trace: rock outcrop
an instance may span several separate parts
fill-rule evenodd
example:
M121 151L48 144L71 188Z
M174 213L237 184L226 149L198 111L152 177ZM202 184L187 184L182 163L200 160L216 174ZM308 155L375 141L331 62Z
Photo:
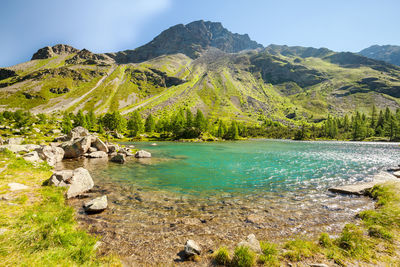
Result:
M238 247L243 246L247 247L257 253L261 253L261 249L259 241L257 239L254 234L249 234L251 235L248 235L245 241L242 241L237 245Z
M126 162L126 159L124 154L120 153L118 153L118 154L112 157L111 160L113 162L122 164Z
M77 53L79 50L71 46L62 44L58 44L52 47L48 46L40 49L32 56L31 60L40 59L45 59L53 57L59 55L66 55L70 54Z
M91 146L92 140L92 136L87 135L89 136L80 137L64 143L60 146L65 151L64 158L77 158L83 156L88 150Z

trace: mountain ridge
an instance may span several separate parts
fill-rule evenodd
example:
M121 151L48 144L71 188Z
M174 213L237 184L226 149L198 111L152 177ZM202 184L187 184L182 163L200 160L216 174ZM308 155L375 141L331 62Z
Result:
M211 117L225 117L256 122L264 117L280 120L319 120L328 114L341 115L357 109L365 111L374 103L380 108L389 107L393 109L400 107L400 68L382 61L374 60L351 52L335 52L326 48L271 45L265 47L250 39L248 35L232 34L219 23L197 21L184 25L175 25L164 31L147 44L136 49L113 53L95 54L86 49L80 50L67 45L59 45L41 48L32 56L32 60L15 66L0 69L0 108L7 109L24 108L36 113L87 110L94 110L97 114L118 110L125 115L139 108L145 114L165 115L180 107L199 109Z

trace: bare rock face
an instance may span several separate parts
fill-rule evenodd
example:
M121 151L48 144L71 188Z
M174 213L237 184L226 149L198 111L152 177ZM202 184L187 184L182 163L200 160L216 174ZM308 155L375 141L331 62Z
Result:
M40 59L46 59L58 55L70 54L78 52L79 50L71 46L62 44L59 44L52 47L48 46L40 49L32 56L31 60Z
M217 48L228 53L235 53L247 49L253 49L262 48L263 46L251 40L247 34L242 35L233 33L224 28L221 23L205 21L195 21L185 25L181 24L176 25L164 31L150 42L134 50L129 50L116 53L107 54L119 63L140 62L163 55L182 53L191 58L196 58L205 50L211 47Z
M98 213L106 209L108 206L107 196L106 195L99 197L91 200L91 201L85 203L83 206L86 213Z
M21 145L24 140L25 139L20 137L16 137L14 138L10 138L6 140L6 144L15 145Z
M201 253L201 248L195 241L191 240L187 240L184 247L184 252L186 257L189 257L195 255L200 255Z
M135 157L138 158L151 158L151 153L144 150L139 150L141 151L138 151L135 153Z
M43 160L47 161L47 162L50 166L54 166L57 164L55 163L61 162L64 157L64 151L61 147L51 146L45 146L35 150L38 152L40 158Z
M85 137L78 138L71 141L66 142L62 144L61 143L61 148L64 150L65 154L64 153L64 158L77 158L82 156L88 151L91 146L92 140L92 136L83 136Z
M82 168L78 168L74 170L65 170L56 172L51 176L49 180L45 182L45 185L65 186L69 187L66 194L67 199L78 196L94 187L94 183L90 174L86 169Z

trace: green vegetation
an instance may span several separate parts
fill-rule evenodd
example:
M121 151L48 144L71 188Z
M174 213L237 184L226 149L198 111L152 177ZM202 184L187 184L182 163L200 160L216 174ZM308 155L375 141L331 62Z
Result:
M215 252L214 257L215 263L218 265L224 265L226 266L230 264L231 260L228 249L225 247L221 247Z
M0 194L9 197L10 201L0 201L0 228L6 230L0 236L0 262L6 266L72 266L83 265L88 266L111 265L121 265L115 257L98 258L96 254L95 246L97 238L89 235L84 231L77 228L77 224L74 218L75 210L71 207L66 205L62 188L37 186L51 176L50 167L45 164L35 165L17 157L11 152L6 151L0 153L0 167L5 168L0 175ZM28 185L28 189L10 192L7 183L16 182Z
M256 254L249 249L249 248L244 246L240 246L235 249L233 257L231 263L232 266L237 267L250 267L255 265L256 258Z

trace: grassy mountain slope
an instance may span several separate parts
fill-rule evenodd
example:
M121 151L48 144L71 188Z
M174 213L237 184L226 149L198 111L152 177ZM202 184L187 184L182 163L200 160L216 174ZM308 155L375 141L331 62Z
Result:
M256 122L260 117L268 117L279 120L306 118L312 120L318 120L330 114L339 115L356 110L368 111L374 102L378 108L389 107L393 109L400 107L400 67L351 53L337 53L325 48L316 49L312 48L271 45L263 49L245 35L232 34L219 24L200 22L172 28L173 34L169 36L171 28L134 53L139 53L144 47L150 59L134 63L126 59L124 64L114 59L118 53L94 54L85 49L80 50L64 45L42 48L33 56L33 60L8 68L0 69L0 104L3 109L17 108L28 109L36 113L44 112L48 113L65 111L93 110L98 114L119 110L125 115L137 109L145 113L166 114L179 107L199 108L212 117L226 117ZM174 50L167 43L171 40L175 41L180 36L179 28L183 31L182 36L193 45L198 42L203 46L192 56L185 50L178 54L179 47ZM154 50L159 46L170 49L168 53L159 56ZM219 34L219 38L209 37L211 33ZM202 31L199 38L195 35L196 31Z

